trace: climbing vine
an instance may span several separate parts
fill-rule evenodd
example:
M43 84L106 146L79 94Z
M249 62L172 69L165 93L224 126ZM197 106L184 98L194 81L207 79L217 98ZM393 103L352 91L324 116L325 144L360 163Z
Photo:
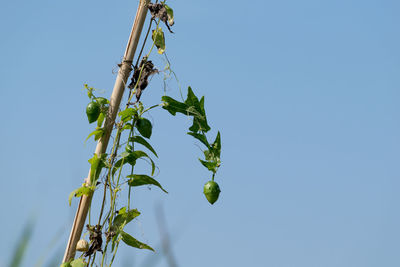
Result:
M84 184L72 192L69 197L70 205L73 197L90 196L97 190L103 190L102 202L98 217L94 219L89 215L89 222L86 227L86 235L90 241L81 238L75 250L83 252L78 258L62 264L62 266L112 266L121 242L129 246L140 249L155 250L150 246L138 240L125 231L125 226L140 215L139 211L131 206L131 197L136 187L145 185L158 187L162 192L168 193L154 177L156 167L153 157L159 157L150 142L153 128L150 120L146 117L149 111L155 108L162 108L174 116L178 113L191 119L192 123L187 133L204 145L203 158L199 158L199 162L211 173L210 180L204 185L203 192L209 203L214 204L218 199L220 192L219 186L215 181L215 176L221 164L220 156L221 152L221 136L219 131L212 142L208 139L207 135L211 128L208 123L204 106L204 96L199 99L195 94L191 87L188 87L186 99L179 101L167 95L163 95L159 104L148 106L141 101L152 75L168 71L173 74L167 56L167 66L163 71L159 71L150 59L155 46L159 55L164 55L166 49L164 33L160 25L162 21L170 33L174 32L170 29L174 24L174 18L173 9L163 2L159 3L149 3L148 8L151 16L148 30L135 65L132 66L133 72L128 88L128 98L123 108L119 111L112 134L113 142L109 152L100 155L95 154L89 159L90 169L90 176ZM96 123L96 127L89 135L86 140L93 138L96 142L104 135L104 121L109 109L109 100L95 95L96 89L85 84L89 102L86 108L87 119L90 124ZM149 168L147 172L140 172L135 169L136 164L140 159L149 162ZM151 36L152 43L147 54L141 57L151 29ZM116 201L122 190L127 190L128 196L126 204L122 204L121 200ZM152 29L153 22L156 26Z

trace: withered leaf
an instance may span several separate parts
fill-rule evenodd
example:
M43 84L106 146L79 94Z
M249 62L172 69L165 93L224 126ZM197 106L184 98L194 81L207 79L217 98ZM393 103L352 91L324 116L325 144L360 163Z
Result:
M151 60L147 60L147 57L143 57L139 65L139 67L135 66L134 67L134 71L131 79L131 83L128 86L131 90L134 89L136 84L137 84L136 93L136 101L137 103L140 99L142 92L148 85L148 78L152 75L159 72L158 71L155 67L154 69L154 65Z
M163 3L158 3L152 4L154 3L149 3L148 6L148 8L151 14L152 18L152 19L159 18L160 18L161 21L163 21L170 32L173 33L173 31L169 28L174 24L173 17L173 13L171 8L167 6Z

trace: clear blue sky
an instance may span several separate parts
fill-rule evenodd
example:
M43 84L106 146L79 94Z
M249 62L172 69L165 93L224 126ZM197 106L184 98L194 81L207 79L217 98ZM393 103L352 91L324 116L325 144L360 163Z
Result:
M155 247L161 253L155 206L159 201L163 203L175 256L180 266L208 267L366 267L399 266L400 236L399 108L400 88L400 2L392 0L280 1L174 1L169 2L175 13L174 35L166 34L168 55L184 89L190 84L199 95L206 95L206 108L213 136L219 128L222 135L222 166L216 178L222 190L219 201L211 207L202 194L202 187L210 175L196 160L201 154L192 138L185 134L189 121L181 116L174 118L161 109L151 112L154 129L152 141L158 152L159 180L168 191L168 196L156 188L135 190L133 205L143 213L129 229L137 238ZM30 218L35 218L35 229L24 266L33 266L43 255L46 262L58 253L61 258L77 204L76 199L69 208L67 199L70 192L81 184L89 169L88 161L96 145L92 140L84 146L84 140L93 127L87 123L84 111L88 100L83 89L84 83L104 90L104 96L109 97L115 78L115 72L123 54L138 1L22 1L1 1L0 8L0 91L2 122L0 133L1 200L0 247L0 266L6 266L22 229ZM116 266L128 266L125 262L133 262L140 267L152 252L123 248ZM142 98L147 105L158 104L163 91L161 75L154 78ZM170 81L168 94L176 98L180 93L175 83ZM162 58L155 53L151 56L159 69L165 67ZM157 266L168 266L163 259Z

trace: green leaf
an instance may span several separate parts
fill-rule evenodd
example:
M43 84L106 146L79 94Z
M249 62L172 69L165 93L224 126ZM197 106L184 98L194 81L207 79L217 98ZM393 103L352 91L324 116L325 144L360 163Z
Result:
M204 96L202 96L202 97L199 104L200 104L200 110L202 115L206 116L205 110L204 107Z
M193 116L193 125L189 129L191 132L196 133L200 131L205 132L209 131L211 129L207 122L206 116L204 108L204 97L202 97L200 101L198 99L191 88L192 87L188 87L188 91L187 98L184 103L178 101L168 96L162 96L163 106L164 110L165 109L173 115L174 115L178 112L188 116Z
M131 178L128 181L129 186L134 186L151 185L155 185L157 186L166 193L168 193L161 185L158 181L151 177L147 175L140 175L134 174L132 175L128 175L127 178Z
M119 112L119 116L120 116L122 121L125 122L132 120L132 119L137 112L136 109L130 108L128 108L123 111Z
M105 153L100 156L100 157L95 153L93 157L87 161L91 164L90 173L90 179L91 185L95 185L100 175L101 171L101 169L105 166L104 161L107 155Z
M128 156L128 160L131 161L135 161L140 158L147 158L151 161L152 169L152 176L155 170L155 166L154 162L148 155L148 154L143 151L138 150L133 152Z
M177 111L178 112L181 113L185 115L188 115L187 110L188 106L184 103L178 101L168 96L164 96L161 98L163 102L163 109L165 109L171 114L175 116Z
M159 27L155 29L157 30L153 30L152 34L152 38L154 42L154 43L158 49L158 53L161 54L163 54L165 51L165 41L164 34L161 28Z
M121 233L122 241L128 245L132 247L134 247L140 249L146 249L150 250L155 251L155 250L146 244L143 243L139 241L127 233L122 231Z
M63 263L59 266L62 267L71 267L71 264L68 262L64 262L66 263Z
M134 147L131 145L127 144L125 148L125 151L129 153L132 153L134 151Z
M145 139L140 136L134 136L130 138L129 137L129 141L138 143L144 146L148 149L157 157L158 157L157 153L156 152L153 148Z
M122 158L127 158L130 154L131 153L133 152L131 151L125 151L121 153L120 156Z
M152 125L150 121L148 119L144 118L139 118L136 124L136 128L137 128L139 132L143 137L150 138L152 133Z
M96 103L97 102L103 107L110 103L109 100L103 97L99 97L95 98Z
M97 127L99 127L99 129L102 125L105 118L105 114L102 112L101 112L97 120Z
M174 18L173 9L168 6L169 5L164 4L165 7L167 12L168 22L171 27L174 23Z
M125 164L124 157L123 159L119 159L114 165L112 171L112 175L113 177L115 173L118 169L119 168L123 165L124 162Z
M124 130L128 129L128 130L132 129L132 124L130 123L126 123L122 129Z
M213 150L215 151L214 153L217 158L221 157L220 156L221 150L221 141L220 132L218 131L216 138L212 145Z
M214 173L216 172L217 164L217 162L204 161L200 159L199 160L202 164L204 166L209 170L213 172Z
M211 160L213 156L212 153L208 150L204 150L203 153L204 151L205 158L207 161Z
M118 168L119 168L127 163L128 163L133 166L136 164L136 160L140 158L147 158L150 160L152 168L152 170L151 174L153 175L156 167L154 162L148 155L148 154L143 151L138 150L138 151L129 152L125 151L121 153L121 157L123 157L117 161L114 165L113 172L112 170L112 175L114 175Z
M207 139L204 133L200 133L188 132L187 134L191 135L192 136L201 142L209 148L210 146L210 144L209 144Z
M85 185L83 185L83 186L71 192L69 196L69 204L71 207L71 202L73 197L80 197L84 195L90 196L93 192L94 191L93 188L89 187L88 187Z
M83 260L85 259L79 258L74 260L70 263L71 267L84 267L88 264Z
M200 102L197 97L194 93L190 86L189 88L188 86L188 93L186 101L185 99L185 103L189 108L187 109L190 114L194 117L193 120L193 124L189 129L190 131L195 132L201 131L206 132L212 129L208 126L205 112L204 107L204 97L201 98Z
M97 126L96 131L95 129L92 133L91 132L88 136L85 141L86 142L90 137L94 135L95 137L95 141L99 140L103 135L104 131L104 129L102 128L98 128Z
M196 109L194 110L200 111L200 105L199 101L197 97L194 93L190 86L189 85L188 90L187 99L185 100L185 104L190 107L194 107Z
M112 238L112 250L110 251L114 251L115 246L117 243L119 235L114 235Z
M113 223L113 227L117 228L118 229L122 226L127 224L135 218L139 216L140 214L140 212L136 209L131 209L133 210L126 211L126 207L125 207L121 209L120 209L117 216L114 218Z
M98 130L99 131L95 133L95 138L94 136L95 141L97 141L102 137L104 133L104 129L102 128Z

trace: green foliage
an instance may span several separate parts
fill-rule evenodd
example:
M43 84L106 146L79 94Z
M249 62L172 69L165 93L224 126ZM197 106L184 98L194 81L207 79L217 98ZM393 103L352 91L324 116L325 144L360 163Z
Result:
M142 136L146 138L150 138L152 133L152 125L151 123L148 119L144 118L140 118L137 120L136 127L137 129Z
M144 152L139 150L137 151L126 151L120 154L121 158L114 164L113 172L112 170L113 175L115 174L117 170L125 164L130 164L131 166L135 166L136 162L136 160L141 158L145 158L149 159L152 167L151 174L152 175L154 174L155 168L156 167L154 161Z
M70 262L70 266L73 267L86 267L87 265L87 263L83 260L85 259L79 258L77 259L76 259Z
M140 215L140 211L131 208L131 195L138 186L156 186L164 192L168 193L154 177L156 165L152 158L144 151L140 150L144 148L158 158L157 153L150 142L153 130L152 123L145 116L147 111L160 106L174 116L178 113L182 114L192 119L192 123L187 133L204 145L204 159L199 159L202 165L208 170L212 172L212 181L208 182L212 186L204 187L204 193L211 205L217 200L220 191L218 186L214 181L214 177L221 164L220 156L221 152L221 137L219 131L213 143L209 142L206 135L211 129L208 123L204 105L204 96L200 98L196 96L191 87L188 87L187 98L183 101L179 101L169 96L161 97L162 103L146 107L139 100L149 81L149 76L158 72L151 63L151 72L144 70L144 66L138 64L142 58L142 52L145 44L144 42L135 66L131 84L129 86L129 96L124 109L120 110L115 122L106 121L112 117L109 115L110 101L102 97L95 96L96 89L85 84L85 88L90 101L86 111L89 123L97 122L97 127L90 133L85 142L93 136L96 142L104 136L105 129L103 125L113 124L114 128L111 132L112 147L109 154L94 155L89 161L90 165L90 172L87 183L70 193L69 200L70 206L72 197L91 196L100 184L104 184L104 190L102 204L99 218L93 224L90 213L87 228L92 248L79 259L66 263L63 267L95 266L93 254L103 250L100 266L111 266L121 241L129 246L140 249L146 249L154 251L152 247L139 241L124 231L125 226ZM164 54L166 48L164 32L159 25L161 20L165 23L169 31L172 32L170 28L174 23L174 12L164 1L148 6L153 19L157 20L157 24L151 35L153 42L149 52L142 59L147 62L153 48L157 47L159 54ZM136 164L139 158L151 164L151 169L148 174L138 173ZM128 189L128 199L126 205L119 199L120 191ZM107 264L106 256L107 250L111 250L112 258ZM167 70L171 71L169 61L165 54L168 64ZM136 95L136 102L131 100ZM91 262L85 263L87 257ZM148 31L150 32L151 22Z
M139 136L134 136L130 138L129 137L129 141L138 143L142 145L148 149L157 157L158 157L158 156L156 152L152 146L143 138Z
M107 105L109 104L109 100L103 97L99 97L95 98L95 101L103 108Z
M210 144L209 144L207 139L204 133L199 133L191 132L186 133L192 136L196 139L200 141L202 143L208 148L210 148Z
M99 116L97 120L97 128L101 128L102 125L105 118L105 115L102 111L99 115ZM97 140L103 135L101 134L102 135L98 138L97 139ZM96 136L95 137L96 139Z
M220 131L217 135L215 141L211 144L209 143L205 134L207 132L211 129L207 122L206 114L204 107L204 96L199 100L197 96L194 94L193 90L189 86L187 97L185 101L181 102L167 96L162 97L163 104L163 108L175 117L176 113L181 113L185 115L193 117L193 123L189 130L188 134L192 136L206 146L207 150L204 150L205 160L199 159L202 165L205 167L215 175L221 163L220 157L221 149L221 142Z
M71 204L72 198L75 197L80 197L84 195L89 196L93 194L94 190L94 188L92 187L88 187L85 184L71 192L68 199L69 203L70 206Z
M103 136L104 132L104 128L97 127L94 131L89 134L85 141L85 142L92 136L94 136L94 140L96 141L100 139Z
M90 170L90 184L95 186L98 179L102 169L106 164L106 160L107 154L102 154L99 158L97 154L93 154L95 155L90 159L88 161L90 164L91 165Z
M203 166L204 166L215 174L217 171L221 163L220 157L221 149L221 143L220 132L218 132L218 133L215 140L212 144L207 146L209 148L206 150L204 150L205 160L206 161L199 159Z
M127 233L122 231L121 233L122 241L126 244L132 247L134 247L140 249L147 249L152 251L156 251L154 249L146 244L143 243L139 241Z
M205 111L204 106L204 97L202 97L200 101L195 95L190 87L188 87L188 93L187 98L184 102L180 102L170 97L166 96L162 97L163 104L163 108L167 110L170 114L174 115L178 112L188 116L193 116L193 125L188 129L194 133L203 132L207 132L212 128L207 124L207 120Z
M128 108L118 113L121 118L122 123L123 122L127 122L132 120L135 117L133 116L137 116L137 110L132 108Z
M151 185L155 185L157 186L166 193L168 193L161 185L158 181L151 177L147 175L143 175L131 174L133 175L128 175L127 178L131 178L128 180L128 184L131 186Z
M124 207L118 211L118 215L114 218L113 223L112 225L114 229L118 229L122 230L124 226L134 219L140 215L140 213L137 209L127 210L129 211L125 210L128 208Z

